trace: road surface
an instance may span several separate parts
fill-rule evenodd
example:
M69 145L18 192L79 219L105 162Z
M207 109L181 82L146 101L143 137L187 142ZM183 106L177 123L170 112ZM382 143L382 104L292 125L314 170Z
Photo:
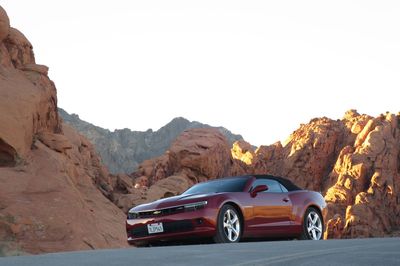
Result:
M40 255L0 258L0 265L15 266L83 266L90 265L103 266L144 265L148 266L155 265L211 265L215 266L234 265L240 266L251 265L306 265L310 266L317 265L400 265L400 238L376 238L374 239L334 240L320 241L284 241L252 242L233 244L215 244L157 247L145 248L135 248L56 253Z

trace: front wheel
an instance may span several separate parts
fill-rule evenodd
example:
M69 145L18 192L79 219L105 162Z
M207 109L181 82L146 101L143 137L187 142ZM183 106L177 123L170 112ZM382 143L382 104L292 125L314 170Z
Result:
M229 205L224 205L221 209L218 215L217 224L217 232L214 238L215 243L232 243L239 242L241 235L241 224L240 217L237 210L233 206Z
M323 231L323 227L322 218L320 214L315 208L311 207L310 206L305 213L303 220L303 231L302 229L301 239L306 240L320 240L322 239Z

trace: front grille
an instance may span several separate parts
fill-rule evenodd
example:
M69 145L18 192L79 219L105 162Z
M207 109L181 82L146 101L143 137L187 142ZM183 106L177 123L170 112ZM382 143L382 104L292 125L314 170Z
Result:
M193 224L191 220L180 220L182 221L163 222L163 226L164 232L162 233L154 234L156 235L160 235L164 233L169 233L180 232L189 231L193 229ZM149 235L148 232L147 225L142 225L130 230L130 234L134 237L144 237Z
M153 218L161 216L169 215L178 213L183 212L185 211L184 206L177 206L179 207L175 207L157 210L150 211L136 212L132 213L128 213L128 219L132 219L149 218Z

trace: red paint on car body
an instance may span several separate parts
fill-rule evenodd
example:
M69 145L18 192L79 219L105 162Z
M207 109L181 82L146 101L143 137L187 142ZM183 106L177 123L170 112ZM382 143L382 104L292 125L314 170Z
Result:
M242 238L273 237L295 237L301 235L304 214L308 207L314 207L323 214L326 205L324 199L320 193L304 190L298 190L283 192L271 192L252 194L250 190L256 179L268 178L272 176L256 176L250 175L236 178L248 178L242 192L225 192L205 194L181 195L156 201L151 203L139 205L130 210L131 214L140 213L142 217L127 218L126 225L128 243L133 244L146 243L154 241L175 240L181 239L211 237L216 234L217 217L220 209L226 204L230 204L239 210L242 220ZM147 230L147 224L162 223L165 231L161 233L149 234ZM200 202L208 202L203 208L186 211L179 206Z

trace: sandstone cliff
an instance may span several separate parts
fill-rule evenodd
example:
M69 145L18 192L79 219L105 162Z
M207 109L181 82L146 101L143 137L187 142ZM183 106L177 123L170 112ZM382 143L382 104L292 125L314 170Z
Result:
M350 109L341 120L333 120L325 117L311 120L308 124L301 125L283 144L279 142L268 146L262 146L254 150L251 145L243 141L235 142L232 149L222 134L212 129L199 129L186 131L180 135L165 154L157 158L143 162L132 176L133 182L128 181L130 192L122 192L115 197L118 206L126 210L132 205L174 195L180 193L195 183L224 176L254 173L286 176L303 188L319 191L325 196L328 206L325 216L327 227L326 238L371 237L392 235L400 229L400 140L399 115L387 113L376 118L366 115L361 115Z
M46 66L36 64L31 44L21 32L11 27L6 13L0 6L0 254L8 254L12 251L18 251L32 253L85 249L116 247L124 247L126 243L123 212L105 197L112 194L111 180L107 171L102 165L91 144L83 137L70 127L61 123L58 114L56 89L54 83L49 79Z
M120 173L124 173L129 174L136 170L139 164L145 160L153 158L162 155L170 146L173 141L185 130L193 128L210 128L211 126L194 121L190 121L181 117L175 118L165 126L156 131L150 129L146 131L132 131L129 129L116 130L112 132L108 130L91 124L80 119L78 115L73 114L71 115L59 107L59 113L64 122L70 125L87 138L95 147L101 158L103 163L107 166L110 172L115 174ZM216 127L220 132L224 134L230 143L243 139L242 136L234 134L222 127Z

